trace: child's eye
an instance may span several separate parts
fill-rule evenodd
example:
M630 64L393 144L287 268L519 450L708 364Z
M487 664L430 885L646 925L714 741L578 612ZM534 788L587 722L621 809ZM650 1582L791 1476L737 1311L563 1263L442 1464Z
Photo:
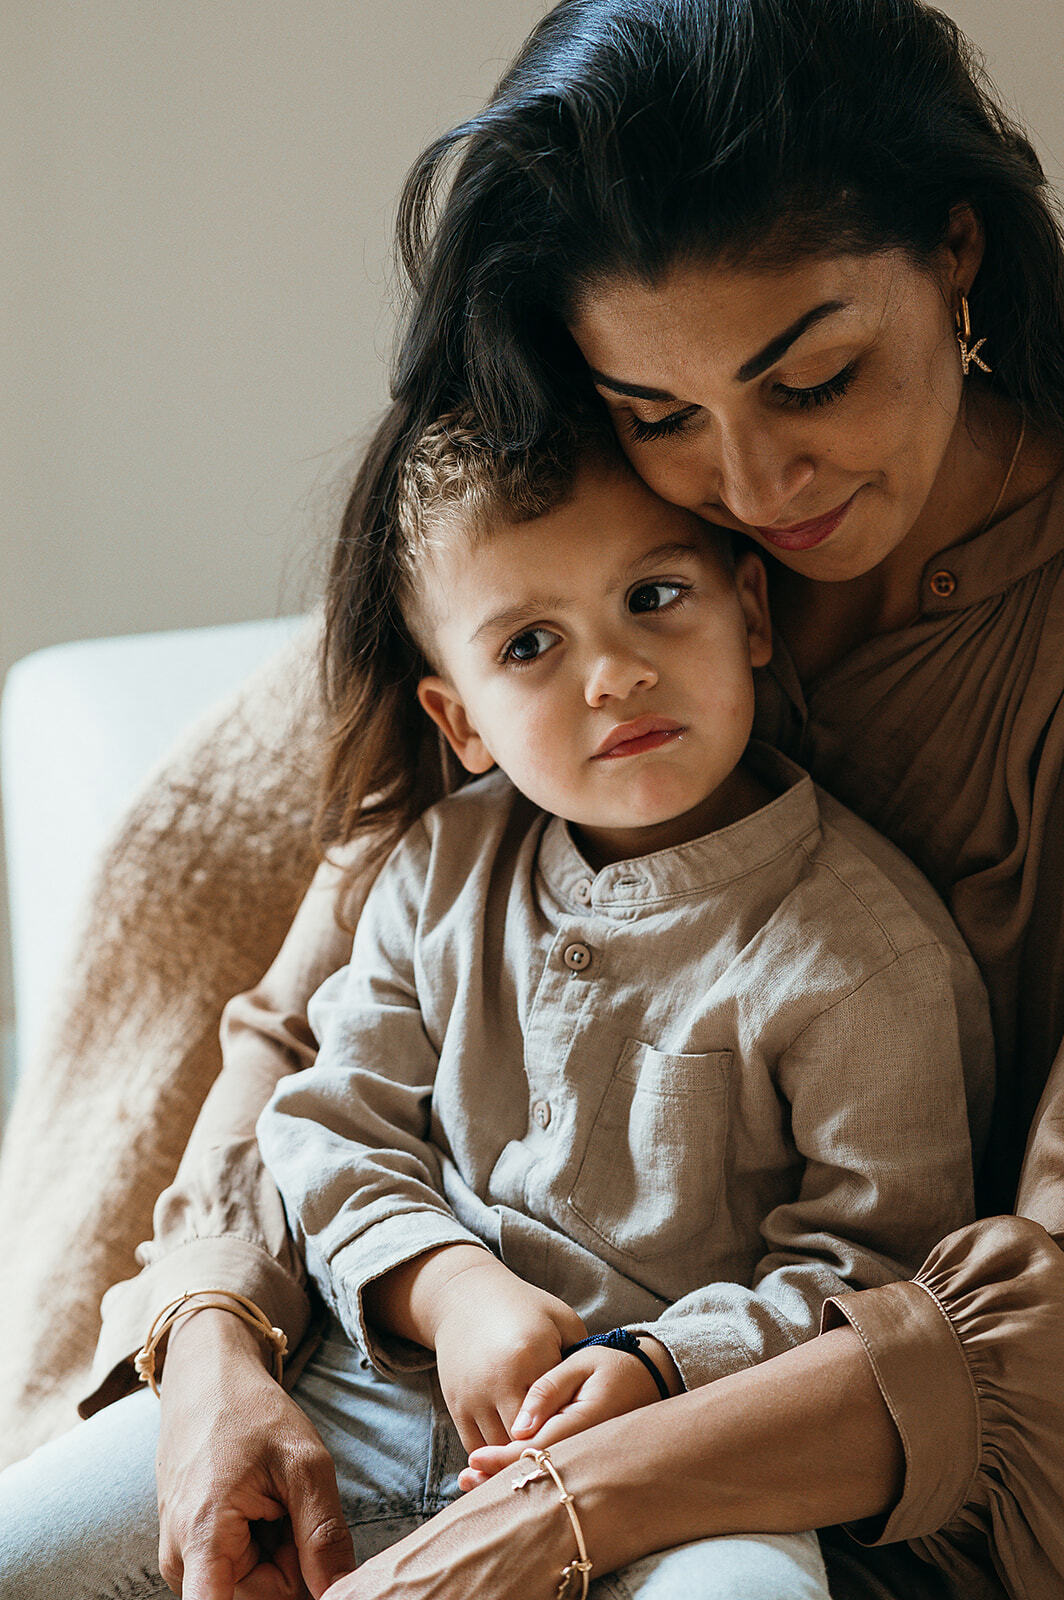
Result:
M659 611L682 601L688 592L688 586L675 582L655 582L640 585L631 591L628 598L628 610L634 613L641 614Z
M546 628L536 628L527 630L517 635L506 644L502 653L502 661L517 665L527 664L538 659L558 642L558 636Z

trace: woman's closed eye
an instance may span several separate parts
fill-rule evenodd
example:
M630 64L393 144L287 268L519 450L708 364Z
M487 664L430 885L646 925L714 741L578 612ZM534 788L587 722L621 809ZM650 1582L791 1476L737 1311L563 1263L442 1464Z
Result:
M630 411L622 411L623 425L635 441L643 443L661 439L681 433L686 426L695 415L698 408L688 406L682 410L672 413L657 421L645 421Z
M851 361L831 377L819 384L807 387L792 387L777 381L772 388L783 404L802 409L824 406L842 398L848 390L856 373L857 366L856 361Z
M541 627L524 630L513 637L503 648L500 659L504 664L518 666L528 665L539 659L559 642L558 635L549 629Z
M627 601L629 611L636 614L644 614L657 612L683 604L690 590L690 585L674 581L659 580L640 584L630 591Z
M848 391L856 374L857 362L851 361L829 378L818 384L803 387L788 385L777 380L772 386L772 392L782 406L802 410L819 408L841 399ZM623 413L623 425L636 442L645 443L663 439L681 434L698 413L699 408L687 406L655 421L643 420L630 411Z

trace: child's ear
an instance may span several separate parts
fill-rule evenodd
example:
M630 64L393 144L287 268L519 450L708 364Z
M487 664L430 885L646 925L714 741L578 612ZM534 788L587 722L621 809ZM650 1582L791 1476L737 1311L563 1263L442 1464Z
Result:
M767 574L764 562L756 552L749 550L741 553L735 562L734 579L737 593L746 622L751 664L754 668L766 666L772 657L772 630L767 591Z
M418 700L427 714L443 733L462 766L472 774L485 773L495 765L494 758L470 722L464 704L451 685L439 676L428 676L420 680L417 689Z

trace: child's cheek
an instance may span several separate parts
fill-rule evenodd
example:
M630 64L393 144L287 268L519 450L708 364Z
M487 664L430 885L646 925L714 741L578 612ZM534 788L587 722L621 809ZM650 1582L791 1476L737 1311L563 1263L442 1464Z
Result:
M497 760L514 782L546 810L555 808L572 778L575 767L581 767L590 754L590 735L574 727L574 719L548 696L528 696L522 703L503 708L497 724Z

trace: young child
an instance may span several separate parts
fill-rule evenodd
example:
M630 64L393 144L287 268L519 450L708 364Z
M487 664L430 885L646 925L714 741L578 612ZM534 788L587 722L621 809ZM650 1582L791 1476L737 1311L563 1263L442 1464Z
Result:
M332 1359L374 1398L346 1402L386 1457L390 1426L419 1425L426 1441L454 1428L474 1463L465 1486L532 1446L764 1359L814 1334L830 1295L909 1274L935 1240L974 1217L970 1117L977 1147L989 1113L992 1073L990 1022L978 974L940 901L909 862L776 753L751 745L753 674L772 650L764 565L751 551L732 559L727 536L653 495L606 442L593 439L570 472L554 460L529 477L499 460L455 417L428 432L407 467L391 564L406 634L371 585L381 648L473 781L413 823L384 867L359 921L351 963L319 989L309 1013L321 1050L315 1066L282 1082L258 1124L262 1151L335 1323ZM828 1594L816 1536L708 1541L650 1559L613 1594ZM632 1338L566 1351L620 1324ZM410 1387L434 1363L439 1389L417 1388Z

